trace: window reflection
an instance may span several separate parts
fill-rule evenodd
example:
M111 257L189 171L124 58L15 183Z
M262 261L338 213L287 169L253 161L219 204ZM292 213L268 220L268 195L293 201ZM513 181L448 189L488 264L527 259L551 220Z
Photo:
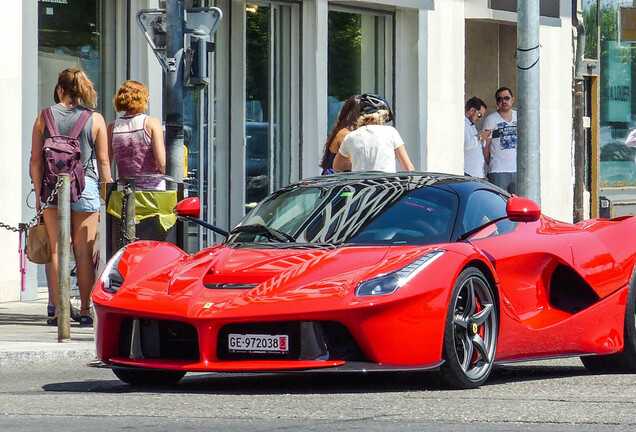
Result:
M386 59L391 57L390 46L386 43L387 35L390 35L391 15L377 15L366 13L358 13L330 10L328 18L328 118L327 133L329 133L345 100L353 95L366 92L386 95L388 91L385 84L391 71L386 69Z
M100 36L97 0L88 1L84 0L68 0L64 2L38 2L38 60L39 106L40 110L54 103L53 94L59 72L69 67L78 68L84 70L94 84L96 91L100 97L98 101L102 107L104 98L101 93L100 66Z
M298 5L258 3L246 6L246 125L245 129L246 143L245 171L246 175L246 210L253 208L256 204L274 190L288 184L290 180L291 146L299 144L293 138L292 105L297 112L298 100L293 96L292 85L297 72L294 67L299 56L292 42L292 27L297 27Z
M619 23L622 3L617 0L609 0L598 3L598 21L600 25L600 147L599 151L600 161L600 188L620 188L636 186L636 126L636 114L632 89L633 74L636 57L634 45L621 42ZM591 4L593 11L596 2L585 2Z

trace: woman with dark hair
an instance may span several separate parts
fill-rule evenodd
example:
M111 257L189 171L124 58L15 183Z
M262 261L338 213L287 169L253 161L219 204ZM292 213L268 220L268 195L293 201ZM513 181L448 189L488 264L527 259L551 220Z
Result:
M345 171L349 165L351 171L380 171L392 173L396 172L396 157L403 171L414 171L414 167L409 157L402 139L398 131L385 123L393 120L393 113L387 100L381 96L374 94L362 94L360 102L361 117L356 121L356 129L345 137L333 162L333 167L337 172Z
M344 103L342 107L337 120L333 127L332 131L325 145L322 159L320 167L323 168L322 175L332 174L338 172L332 168L334 159L338 153L341 144L348 133L355 129L355 124L360 115L360 107L361 95L354 95L347 99ZM349 167L345 167L345 171L349 171L351 167L349 163Z
M71 203L71 238L77 269L77 280L81 298L80 325L92 327L93 323L90 312L90 294L95 281L93 253L98 227L100 203L99 181L112 182L108 155L107 132L104 118L97 112L92 111L78 137L81 151L81 161L84 168L85 185L78 200ZM97 96L93 84L83 71L73 68L68 68L59 74L54 93L56 104L50 108L55 125L61 135L68 136L85 109L82 104L94 108L97 104ZM44 141L51 136L45 121L44 114L40 112L33 127L30 172L35 192L37 212L43 207L43 172L44 166L43 149ZM58 287L58 265L57 258L58 242L57 233L58 217L56 205L49 205L44 209L43 214L51 246L52 257L50 267L48 282L54 308L50 307L51 317L46 322L50 325L57 325ZM97 168L93 163L93 154L97 159Z

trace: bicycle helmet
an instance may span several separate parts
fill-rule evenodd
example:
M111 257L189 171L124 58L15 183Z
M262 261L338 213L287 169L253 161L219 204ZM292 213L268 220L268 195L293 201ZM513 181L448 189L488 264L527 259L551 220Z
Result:
M393 113L391 109L390 105L386 99L376 94L368 94L366 93L361 95L360 108L360 112L363 114L370 114L382 109L387 110L389 114L388 117L387 122L393 120Z

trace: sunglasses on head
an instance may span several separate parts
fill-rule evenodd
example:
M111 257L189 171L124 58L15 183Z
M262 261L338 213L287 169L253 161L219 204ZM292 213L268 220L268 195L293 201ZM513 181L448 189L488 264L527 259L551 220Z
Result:
M509 96L504 96L502 97L498 97L496 98L496 102L499 103L503 101L508 101L512 98Z
M476 109L474 108L472 108L473 112L477 115L477 118L480 118L484 115Z

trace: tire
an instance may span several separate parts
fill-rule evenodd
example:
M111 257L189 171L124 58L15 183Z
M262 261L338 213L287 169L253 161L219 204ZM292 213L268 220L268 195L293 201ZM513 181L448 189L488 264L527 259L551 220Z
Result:
M175 384L179 382L187 372L181 371L132 368L113 368L113 373L122 381L128 384L146 386L157 386Z
M481 271L473 267L469 267L462 271L455 283L449 304L446 320L442 356L445 362L441 367L438 375L443 385L453 388L464 389L476 388L484 383L490 374L494 362L498 338L499 320L499 313L497 301L492 287Z
M588 356L580 357L585 368L593 372L636 372L636 267L632 273L625 310L624 339L624 348L622 352L608 355Z

